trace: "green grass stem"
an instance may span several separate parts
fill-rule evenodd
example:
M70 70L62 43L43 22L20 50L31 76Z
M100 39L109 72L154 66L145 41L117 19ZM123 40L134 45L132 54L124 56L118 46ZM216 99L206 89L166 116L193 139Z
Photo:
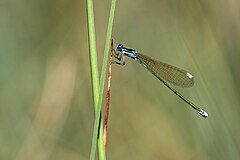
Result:
M93 102L95 113L95 118L96 116L97 109L99 90L99 80L98 69L97 56L96 45L95 30L94 19L93 4L92 0L86 0L87 21L88 29L88 34L89 48L90 66L91 74L92 88L93 98ZM98 145L99 153L101 153L101 150L104 150L104 145L101 137L103 137L103 133L100 133L99 135L99 139L93 139L94 143L97 143L98 140ZM95 154L90 157L95 157ZM102 128L103 128L103 126L99 126ZM102 121L102 119L99 120ZM101 128L100 131L102 130ZM104 159L103 157L102 159Z
M112 31L113 21L116 3L116 0L112 0L111 5L109 18L105 46L103 60L101 75L100 84L99 94L97 98L94 102L97 102L97 107L95 107L95 117L94 126L91 149L90 160L94 160L95 158L96 147L97 143L97 138L98 140L98 148L99 158L100 160L104 160L106 159L104 150L103 139L103 124L101 120L101 109L103 97L104 88L105 84L106 74L107 69L110 46ZM88 30L95 34L94 30L93 8L91 0L87 0L87 4L88 24L88 28L90 24L93 28L93 30ZM94 36L89 34L89 44L91 41L91 35L95 39L95 35ZM96 43L95 45L95 55L96 53ZM90 51L91 53L91 45L89 45ZM98 135L98 131L99 133L99 138ZM93 91L97 91L95 90L93 89ZM91 16L91 18L88 17ZM100 129L99 127L100 124Z

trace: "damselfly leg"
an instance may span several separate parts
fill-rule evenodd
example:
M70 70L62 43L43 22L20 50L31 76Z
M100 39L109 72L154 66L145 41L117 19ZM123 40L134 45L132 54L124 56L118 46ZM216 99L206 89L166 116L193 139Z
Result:
M116 58L112 60L112 64L118 64L123 66L124 64L125 66L125 58L123 53L115 50L113 49L111 51L114 58Z

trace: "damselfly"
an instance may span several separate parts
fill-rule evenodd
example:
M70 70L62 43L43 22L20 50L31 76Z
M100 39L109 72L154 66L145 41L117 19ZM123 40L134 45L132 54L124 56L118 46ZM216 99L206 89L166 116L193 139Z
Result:
M121 44L119 44L116 50L118 51L113 50L113 55L119 62L115 61L115 63L123 65L125 65L125 61L124 56L130 57L136 61L141 64L146 68L156 77L168 88L176 95L184 101L194 109L202 116L205 118L209 117L208 116L207 112L206 112L202 109L198 107L170 86L167 82L168 82L174 85L182 87L189 87L193 86L194 82L193 75L188 72L184 70L168 64L155 60L149 57L139 53L136 50L127 48L125 47Z

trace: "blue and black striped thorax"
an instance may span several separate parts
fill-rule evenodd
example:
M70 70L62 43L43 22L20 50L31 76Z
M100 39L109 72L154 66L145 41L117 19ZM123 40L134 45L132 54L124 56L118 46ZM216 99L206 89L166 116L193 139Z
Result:
M131 58L136 59L138 56L138 54L136 50L132 49L126 48L121 44L119 44L117 48L117 51L119 51L123 53L125 55Z

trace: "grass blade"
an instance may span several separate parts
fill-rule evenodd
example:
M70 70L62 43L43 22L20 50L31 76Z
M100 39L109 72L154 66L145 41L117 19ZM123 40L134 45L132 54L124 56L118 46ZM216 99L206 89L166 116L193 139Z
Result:
M96 148L96 141L98 134L98 130L99 132L99 143L102 144L98 146L102 148L100 149L99 150L99 159L100 159L104 160L105 158L104 148L103 141L103 137L102 122L100 122L100 114L103 97L103 94L106 76L107 65L109 53L110 45L111 38L112 32L113 21L116 3L116 0L112 0L111 3L110 13L109 18L107 33L105 45L103 60L101 75L100 84L99 94L97 107L95 120L94 123L93 137L92 142L90 158L92 160L94 160L95 156ZM100 128L99 130L99 126L100 124Z

